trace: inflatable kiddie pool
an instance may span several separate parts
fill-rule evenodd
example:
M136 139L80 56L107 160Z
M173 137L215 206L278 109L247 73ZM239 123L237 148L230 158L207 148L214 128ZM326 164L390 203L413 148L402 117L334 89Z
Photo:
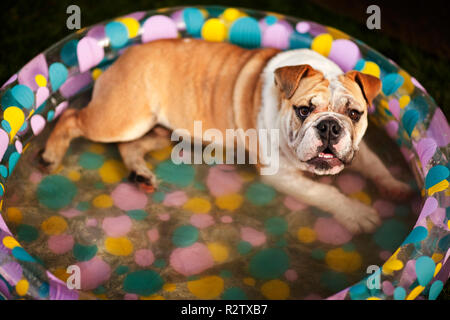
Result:
M0 167L0 299L218 299L436 299L449 275L449 169L448 164L450 132L445 116L418 81L390 60L355 39L336 29L274 13L219 7L191 7L138 12L81 30L64 39L33 59L3 85L1 90ZM312 48L337 63L345 71L353 69L379 77L382 81L382 92L371 107L368 143L380 156L394 175L411 184L417 191L417 196L405 203L395 203L381 197L371 183L354 172L345 171L336 177L320 177L321 182L335 184L345 193L375 207L384 222L373 234L353 236L326 213L299 202L261 183L253 168L248 166L172 164L169 148L152 152L145 159L163 183L154 194L144 194L126 180L127 174L114 144L99 144L80 139L73 142L60 168L48 176L37 169L37 153L43 146L54 123L67 106L83 107L89 98L93 82L127 47L160 38L193 37L213 41L227 41L246 48L275 47L282 49ZM80 273L79 289L68 288L66 281L76 286L77 269Z

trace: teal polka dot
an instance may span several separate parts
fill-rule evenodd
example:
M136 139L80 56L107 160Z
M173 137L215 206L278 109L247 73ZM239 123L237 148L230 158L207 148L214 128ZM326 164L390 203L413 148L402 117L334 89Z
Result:
M60 53L60 57L63 63L69 66L74 66L78 64L77 51L78 40L70 40L63 46Z
M288 225L286 220L280 217L274 217L267 219L265 222L265 228L267 232L273 235L280 235L284 234L287 230L288 229Z
M261 39L262 37L260 28L257 20L253 18L249 17L241 17L233 22L230 28L229 33L229 41L234 44L249 49L258 48L261 44Z
M96 182L94 185L95 188L98 189L103 189L105 188L105 184L102 182Z
M85 211L89 209L90 205L90 203L88 202L81 202L79 203L78 203L76 208L81 211Z
M37 262L35 258L34 258L30 255L21 247L17 246L12 249L12 255L17 259L21 261L30 262Z
M433 278L436 266L435 262L430 257L426 256L422 256L416 260L415 268L417 277L417 279L420 285L425 287L432 279Z
M39 235L39 231L34 227L30 225L23 224L18 227L17 236L19 241L22 242L31 242L37 239Z
M355 251L355 245L352 243L347 243L343 245L342 248L344 251L349 252Z
M322 274L322 275L320 280L322 285L330 290L334 292L337 292L345 288L349 285L349 283L344 274L332 271L327 271Z
M128 211L127 214L132 219L140 221L140 220L144 220L147 216L148 215L146 211L142 210L130 210L132 211Z
M74 246L73 250L73 254L77 261L87 261L93 258L96 254L98 250L97 246L95 245L87 246L76 243Z
M314 259L318 260L322 260L324 259L326 254L324 250L320 249L314 249L311 251L311 255Z
M248 298L246 294L241 288L236 287L232 287L225 290L222 296L222 299L227 300L247 300Z
M385 250L394 251L400 245L407 235L408 231L407 227L401 222L393 219L385 221L381 227L379 227L374 236L375 243Z
M198 190L202 191L206 190L206 188L204 184L196 181L194 184L194 187Z
M152 196L153 202L157 203L161 203L164 199L165 197L165 193L160 191L155 191L157 192L154 192Z
M289 258L286 253L282 250L277 248L268 248L260 251L253 256L250 261L249 270L251 275L256 278L261 279L272 279L276 278L280 276L288 269L289 265Z
M393 295L395 300L404 300L406 296L406 292L404 288L402 287L398 287L394 290L394 294Z
M359 59L354 67L354 70L361 71L362 71L364 67L366 62L365 61L364 59Z
M27 86L25 85L19 84L15 86L12 89L11 93L15 100L19 103L21 107L28 109L32 107L35 100L33 91Z
M153 264L154 267L159 268L164 268L166 265L166 261L163 259L157 259Z
M418 111L411 109L405 112L402 118L402 123L404 128L408 134L410 137L414 129L419 119L419 115Z
M230 278L232 275L231 271L227 270L223 270L220 272L220 276L224 278Z
M351 287L349 291L351 299L354 300L364 300L368 297L369 293L367 285L364 283L360 283Z
M408 216L410 214L410 210L407 206L401 205L400 205L396 207L394 212L396 216L400 218L404 218Z
M119 275L122 275L128 272L129 271L129 267L124 265L121 265L116 268L115 273Z
M96 288L93 290L94 294L104 294L106 292L106 288L104 286L100 285L100 286Z
M204 18L202 13L199 9L195 8L187 8L183 10L183 19L186 25L186 29L187 33L195 37L199 37L201 32L202 27L204 22Z
M45 282L39 287L38 292L40 298L47 298L49 294L49 284L46 282Z
M51 111L48 111L47 116L47 121L51 122L53 119L54 115L54 111L53 110L49 110Z
M199 234L197 229L193 226L189 225L184 225L186 226L181 226L175 229L175 230L172 237L172 242L178 247L187 247L193 244L197 241L198 237Z
M49 68L49 76L51 85L53 92L56 92L60 87L66 80L68 76L68 72L67 68L61 63L57 62L52 64Z
M195 172L193 167L189 165L183 164L176 165L170 160L166 160L158 165L155 172L158 178L164 181L175 185L179 187L185 187L189 185L193 182Z
M163 285L164 281L159 274L152 270L143 270L130 273L126 277L123 284L123 289L125 292L139 294L137 295L147 296L155 293L161 289Z
M128 31L126 26L122 23L115 21L108 23L105 27L105 32L111 43L111 47L117 49L123 47L128 41Z
M436 300L443 288L443 282L439 280L436 280L431 286L429 292L429 300Z
M259 206L265 205L271 202L275 196L276 194L275 189L267 185L260 183L253 183L247 190L245 195L250 202L255 205L261 205Z
M79 165L85 169L93 170L94 169L98 169L103 165L104 161L104 157L101 155L95 153L89 152L84 152L80 157L78 163Z
M266 24L268 25L272 25L276 23L277 22L277 18L275 16L269 15L270 16L266 16L265 19L264 18Z
M38 186L37 191L37 197L40 203L51 209L60 209L70 204L77 192L77 188L68 178L58 175L50 175L41 180Z
M242 241L238 243L237 248L238 252L243 255L247 254L248 253L252 250L252 246L249 242L243 241Z
M388 96L394 93L397 89L401 87L404 81L404 79L400 74L394 73L392 73L385 76L382 81L382 90L385 95Z
M275 244L275 246L281 248L287 246L287 240L285 239L279 239Z

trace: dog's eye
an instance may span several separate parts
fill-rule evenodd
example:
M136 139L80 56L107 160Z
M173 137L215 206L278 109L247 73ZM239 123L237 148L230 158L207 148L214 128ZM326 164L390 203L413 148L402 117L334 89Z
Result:
M360 112L354 109L351 110L350 109L348 113L349 117L353 120L351 121L358 122L360 120L362 113L363 112Z
M294 110L295 110L297 116L303 120L309 116L312 110L312 107L306 106L294 106Z

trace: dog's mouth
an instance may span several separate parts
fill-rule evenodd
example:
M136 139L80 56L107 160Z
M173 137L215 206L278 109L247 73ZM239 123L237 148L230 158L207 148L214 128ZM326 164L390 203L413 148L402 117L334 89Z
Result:
M338 158L330 147L326 147L326 148L319 152L316 156L311 159L307 161L307 163L313 165L318 169L326 170L343 164L343 162Z

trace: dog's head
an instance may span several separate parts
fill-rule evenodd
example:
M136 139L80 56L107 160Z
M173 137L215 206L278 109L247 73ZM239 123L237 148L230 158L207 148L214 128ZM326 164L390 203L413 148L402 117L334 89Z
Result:
M381 83L378 78L355 71L350 71L330 80L326 79L320 71L314 69L309 65L283 66L275 70L275 84L279 91L280 102L279 124L285 142L282 147L289 158L294 161L300 169L309 171L319 175L340 173L345 166L351 162L368 125L368 107L380 91Z

